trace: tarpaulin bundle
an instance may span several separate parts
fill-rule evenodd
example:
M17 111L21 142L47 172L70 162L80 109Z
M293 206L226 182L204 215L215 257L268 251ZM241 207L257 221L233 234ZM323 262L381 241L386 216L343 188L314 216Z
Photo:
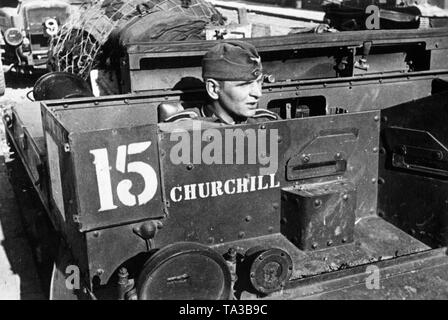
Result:
M216 10L212 4L204 0L106 0L102 2L95 2L86 10L77 15L71 16L69 21L61 27L57 37L53 37L51 41L50 57L48 63L50 70L68 72L80 75L84 80L88 78L92 68L117 68L117 64L125 49L126 44L138 42L195 40L205 39L205 28L207 24L224 25L226 19Z
M205 39L205 26L208 24L224 24L225 19L210 3L203 0L133 0L139 2L136 6L136 10L125 17L120 17L121 22L114 31L112 37L118 38L121 45L125 45L129 43L153 41L171 41L194 40ZM109 0L102 5L107 7L106 14L117 18L116 10L123 4L123 0Z
M205 18L188 16L183 14L168 12L163 12L159 11L150 14L127 25L120 33L120 44L125 45L129 43L155 41L170 41L195 40L206 39L203 31L209 20Z

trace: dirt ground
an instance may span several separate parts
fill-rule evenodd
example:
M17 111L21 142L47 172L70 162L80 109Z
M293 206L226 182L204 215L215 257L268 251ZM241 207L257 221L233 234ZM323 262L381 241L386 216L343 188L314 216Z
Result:
M30 244L23 227L15 197L6 172L6 161L8 161L8 153L9 149L6 143L3 122L0 120L0 300L37 299L43 299L44 297L31 253ZM7 75L6 80L7 88L4 96L0 97L0 114L2 109L14 105L23 101L28 100L27 95L32 90L34 82L40 77L40 75L24 76Z

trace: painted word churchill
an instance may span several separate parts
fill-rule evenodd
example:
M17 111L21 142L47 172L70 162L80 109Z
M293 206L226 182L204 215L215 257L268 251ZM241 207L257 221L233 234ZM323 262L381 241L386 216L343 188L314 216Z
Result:
M174 202L204 198L221 196L225 194L227 195L251 192L275 188L279 188L280 184L276 179L275 174L268 175L252 176L248 178L235 178L222 181L210 181L173 187L170 192L170 199Z

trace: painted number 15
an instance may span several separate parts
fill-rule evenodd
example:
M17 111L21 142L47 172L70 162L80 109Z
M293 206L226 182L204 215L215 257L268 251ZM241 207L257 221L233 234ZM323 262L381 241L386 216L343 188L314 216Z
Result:
M128 145L122 145L118 146L116 160L115 169L123 174L130 173L135 173L140 175L143 179L144 183L143 191L137 195L132 194L130 190L133 184L130 179L124 179L119 182L116 187L116 194L120 202L124 205L129 207L138 205L140 206L145 204L153 198L157 190L158 181L156 173L152 166L147 163L140 161L127 162L127 155L133 155L140 154L146 151L151 146L151 141L143 141L145 142L132 143ZM109 163L108 150L104 148L89 151L94 155L94 163L96 171L100 204L100 208L98 211L114 210L118 206L114 204L113 189L110 172L111 168Z

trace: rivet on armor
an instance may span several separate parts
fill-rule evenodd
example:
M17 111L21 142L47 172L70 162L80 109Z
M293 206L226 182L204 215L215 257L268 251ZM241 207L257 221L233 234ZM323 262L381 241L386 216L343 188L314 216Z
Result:
M304 154L303 156L302 154L302 162L307 163L310 161L310 157L308 155Z

